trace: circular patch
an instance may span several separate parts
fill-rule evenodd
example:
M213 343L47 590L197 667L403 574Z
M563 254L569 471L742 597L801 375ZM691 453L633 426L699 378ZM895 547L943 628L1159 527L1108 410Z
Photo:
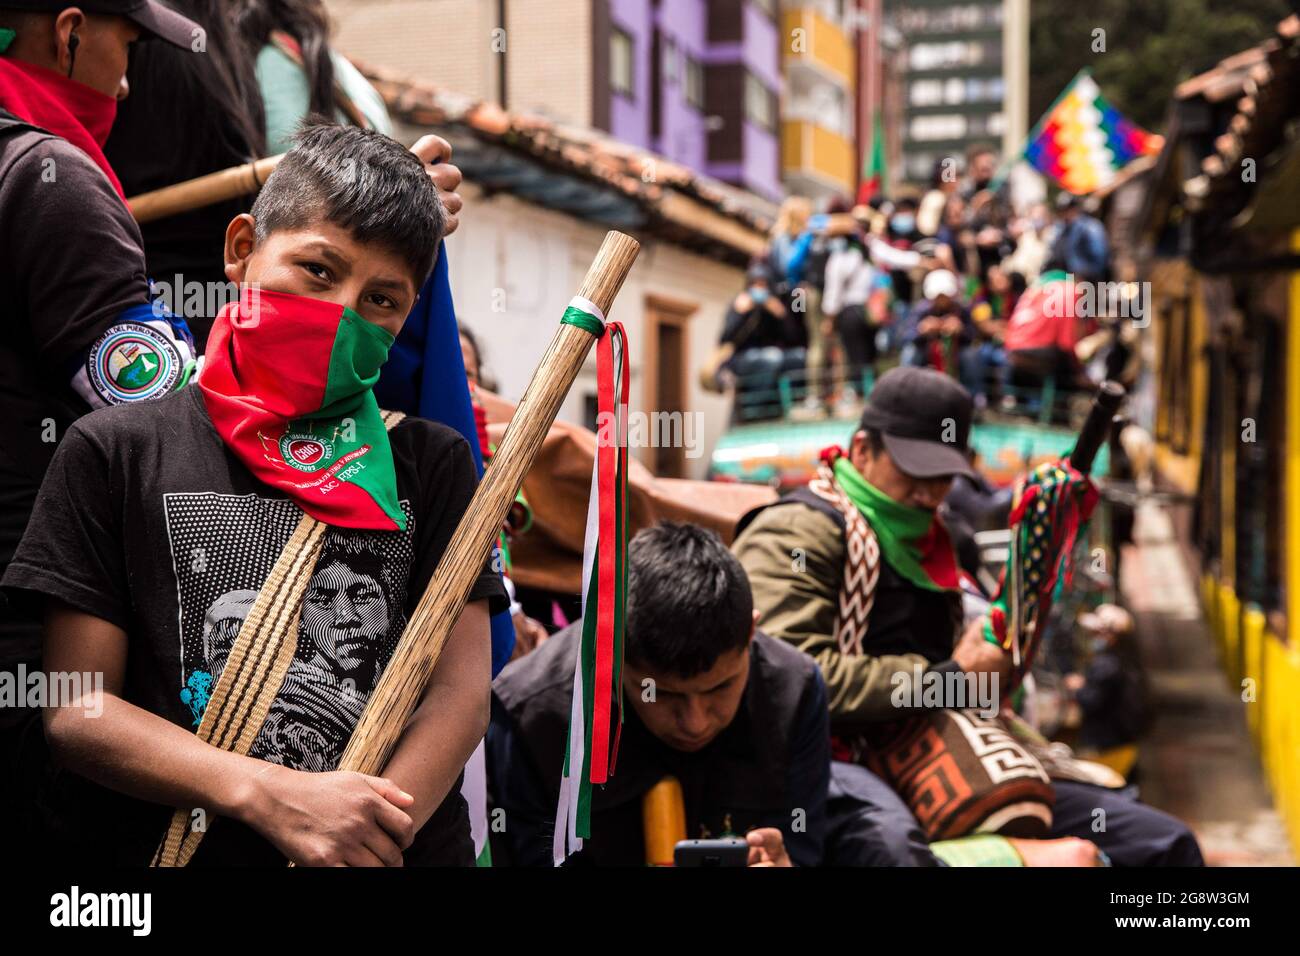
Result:
M313 472L333 459L334 455L333 443L328 440L308 434L296 433L287 433L279 440L279 447L282 458L289 465L300 471Z
M87 372L91 385L106 403L115 404L152 398L171 389L181 374L183 363L174 343L161 333L145 324L126 322L112 327L90 348L87 359Z

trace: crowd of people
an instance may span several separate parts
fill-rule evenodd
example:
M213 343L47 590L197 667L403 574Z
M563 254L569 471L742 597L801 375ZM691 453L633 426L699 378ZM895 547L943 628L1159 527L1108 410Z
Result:
M409 150L390 139L379 99L331 48L319 0L98 2L93 13L49 0L0 5L0 266L8 333L0 340L3 674L85 675L90 684L68 699L9 702L2 709L3 841L14 857L92 863L472 865L476 858L462 776L481 741L500 862L550 864L580 622L552 634L533 620L493 683L491 619L513 603L494 561L483 565L401 738L378 777L334 769L472 497L477 479L470 443L452 427L380 409L373 389L462 206L447 143L428 136ZM640 801L667 775L679 781L688 836L741 836L751 865L1063 865L1199 863L1199 848L1186 826L1115 789L1048 772L968 702L919 695L921 682L969 676L985 687L1010 673L1009 654L981 637L984 610L963 592L954 545L937 513L955 479L974 480L967 440L977 400L951 378L965 365L998 368L993 321L1014 321L1017 273L1038 282L1055 252L1020 274L1004 263L1031 257L989 195L992 157L972 156L968 187L848 211L855 227L832 236L802 203L787 203L768 258L753 268L727 329L745 373L781 374L804 363L808 398L826 397L828 357L841 347L859 372L862 415L811 485L743 518L733 545L691 524L647 527L631 542L622 697L627 703L617 775L592 798L592 838L573 862L642 863L646 852ZM258 196L193 211L139 231L124 196L288 147ZM899 755L900 728L967 728L997 753L1014 750L1023 770L1008 790L979 752L945 772L977 799L935 803ZM211 312L178 315L157 299L146 278L160 268L235 286L238 294ZM880 331L897 329L909 365L870 382ZM137 133L177 117L200 133L167 153ZM1061 227L1052 249L1086 258L1096 252L1088 225ZM469 385L483 381L478 343L462 338ZM1109 678L1099 670L1079 677L1104 702ZM899 674L916 678L917 696L899 695ZM925 224L947 239L921 248ZM947 421L959 423L955 442L938 439Z
M1108 283L1112 272L1106 231L1078 197L1061 193L1053 216L1045 202L1013 210L997 177L998 154L989 146L968 151L964 173L952 158L937 161L927 191L877 195L859 206L837 197L816 213L810 201L792 196L781 205L767 252L750 263L744 290L730 303L716 360L705 372L715 387L729 380L736 384L738 421L777 417L801 402L804 412L852 417L877 371L894 364L934 368L962 381L981 410L994 400L1009 410L1022 403L1034 409L1040 388L1050 379L1063 392L1080 387L1108 372L1124 368L1131 350L1131 335L1102 310L1074 307L1085 284Z

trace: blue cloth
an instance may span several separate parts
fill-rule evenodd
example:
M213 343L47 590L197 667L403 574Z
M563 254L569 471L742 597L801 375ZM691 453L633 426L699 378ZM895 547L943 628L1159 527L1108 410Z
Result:
M1082 280L1096 280L1104 277L1109 259L1108 242L1104 226L1095 218L1081 214L1075 221L1066 225L1058 238L1055 252L1064 260L1066 270Z
M395 341L374 392L381 407L437 421L460 432L469 443L479 477L483 474L483 460L461 351L459 334L450 287L445 241L439 251L433 270L421 290L416 304ZM496 675L510 659L515 641L513 624L509 611L495 614L491 620L492 648L492 675Z

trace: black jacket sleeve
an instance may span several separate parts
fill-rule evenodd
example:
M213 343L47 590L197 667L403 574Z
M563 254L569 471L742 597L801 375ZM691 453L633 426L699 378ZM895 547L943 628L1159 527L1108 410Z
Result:
M820 671L814 671L814 679L800 704L797 728L791 740L791 757L787 777L787 791L790 796L791 815L788 822L782 827L791 861L798 866L817 866L822 862L827 826L827 798L830 779L830 735L827 693Z
M9 303L16 314L26 316L38 359L49 369L59 369L82 354L127 307L148 303L148 287L140 233L128 209L104 175L85 154L61 138L41 138L9 167L0 182L0 263L15 300Z

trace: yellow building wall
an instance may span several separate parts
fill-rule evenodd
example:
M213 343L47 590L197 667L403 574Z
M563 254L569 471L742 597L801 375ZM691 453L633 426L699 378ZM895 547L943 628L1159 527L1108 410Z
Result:
M813 123L798 121L783 121L782 126L781 151L783 172L787 174L798 172L815 175L847 191L852 190L854 171L854 146L849 140Z
M1300 271L1292 271L1289 280L1285 380L1285 499L1284 528L1275 531L1284 536L1284 605L1290 642L1269 628L1262 610L1253 605L1242 605L1227 574L1203 573L1200 584L1206 617L1232 682L1241 688L1247 721L1258 745L1265 774L1277 808L1286 823L1294 853L1300 858ZM1300 229L1292 233L1291 250L1300 254ZM1233 455L1225 455L1225 479L1232 477ZM1235 489L1226 491L1225 508L1236 505ZM1232 489L1232 481L1225 481L1225 489Z
M782 16L783 44L787 57L800 58L826 72L845 85L851 86L854 81L855 52L851 37L837 25L812 8L793 8L785 10Z

